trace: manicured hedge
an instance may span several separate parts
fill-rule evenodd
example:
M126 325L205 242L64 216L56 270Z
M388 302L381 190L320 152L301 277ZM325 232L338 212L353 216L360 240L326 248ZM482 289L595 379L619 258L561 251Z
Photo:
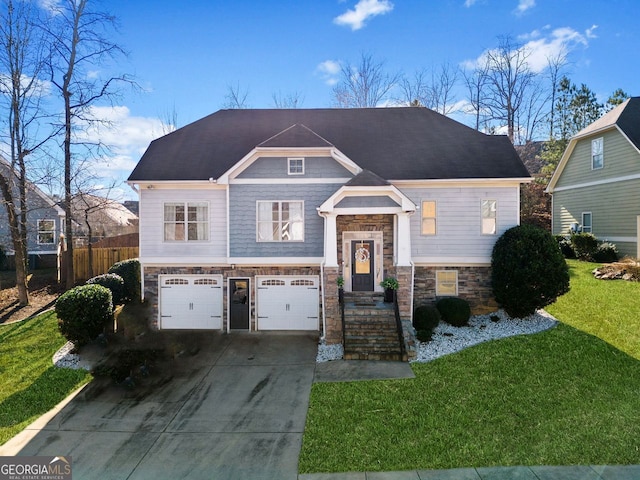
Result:
M79 286L71 289L60 296L56 302L55 309L58 319L58 326L63 336L79 345L89 343L100 335L104 330L108 322L113 322L113 308L111 291L106 287L96 284Z

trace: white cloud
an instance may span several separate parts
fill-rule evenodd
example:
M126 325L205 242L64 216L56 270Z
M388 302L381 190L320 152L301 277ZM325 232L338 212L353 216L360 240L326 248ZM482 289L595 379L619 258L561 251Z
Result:
M596 36L594 32L598 27L598 25L592 25L592 27L588 28L585 32L586 36L591 39L596 38L597 38L597 34Z
M527 61L531 70L535 73L539 73L545 70L548 66L548 59L566 57L573 50L579 46L587 47L589 38L595 38L592 31L598 26L593 26L582 33L570 27L562 27L553 29L549 26L519 36L518 39L525 42L521 48L525 50L527 54ZM486 63L487 55L487 50L474 60L466 60L461 63L462 67L469 70Z
M114 179L119 182L126 180L151 141L174 128L166 125L158 118L132 116L128 106L95 106L90 108L89 117L101 121L86 125L85 129L78 131L77 140L97 144L99 143L109 148L109 153L103 157L99 169L102 177L106 179Z
M332 60L327 60L322 62L316 67L316 71L321 77L327 85L334 86L338 81L338 75L341 70L341 66L339 62Z
M473 6L477 1L478 0L465 0L464 6L468 8L469 7Z
M519 0L519 3L515 11L516 15L522 15L528 10L536 6L536 0Z
M388 13L393 10L394 6L389 0L359 0L354 9L347 10L347 11L333 20L338 25L350 27L354 31L363 28L366 21L370 18L378 15L382 15Z

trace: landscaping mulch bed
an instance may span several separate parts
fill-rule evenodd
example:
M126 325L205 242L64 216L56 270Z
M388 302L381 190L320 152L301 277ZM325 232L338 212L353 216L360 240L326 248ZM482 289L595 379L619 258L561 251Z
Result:
M18 304L18 293L15 284L15 271L4 271L0 272L0 324L6 324L23 320L39 313L53 306L62 289L57 283L56 273L55 270L37 270L30 274L30 278L28 284L30 302L29 306L21 307Z
M636 282L640 281L640 262L629 259L604 265L593 270L593 274L595 278L606 280L616 280L620 279L628 281L634 281Z

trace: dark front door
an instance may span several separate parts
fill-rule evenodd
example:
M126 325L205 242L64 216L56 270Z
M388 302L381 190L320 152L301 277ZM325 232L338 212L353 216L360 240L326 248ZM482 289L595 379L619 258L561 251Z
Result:
M374 291L374 243L371 239L366 241L352 241L351 247L352 253L352 291Z
M249 330L249 279L229 279L230 310L229 314L230 322L230 329L240 329Z

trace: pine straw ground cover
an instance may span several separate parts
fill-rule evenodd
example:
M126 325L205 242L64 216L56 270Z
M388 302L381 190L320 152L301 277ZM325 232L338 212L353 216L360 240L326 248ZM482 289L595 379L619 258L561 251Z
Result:
M428 363L411 365L417 378L406 380L314 384L300 459L300 472L383 471L481 466L600 464L640 464L640 284L621 281L604 282L594 279L591 273L595 265L571 261L572 290L547 310L562 322L556 328L534 335L508 338L482 344Z

